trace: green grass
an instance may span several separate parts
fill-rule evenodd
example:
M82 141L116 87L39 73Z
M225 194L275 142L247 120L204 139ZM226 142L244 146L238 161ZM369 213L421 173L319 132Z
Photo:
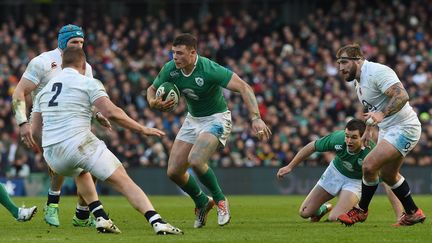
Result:
M58 241L67 242L171 242L297 242L351 242L429 242L432 234L431 222L427 218L426 223L409 227L394 228L390 225L396 221L390 205L384 196L377 196L373 199L368 220L364 223L346 227L338 223L311 223L300 218L297 213L300 204L305 196L229 196L231 208L232 222L223 228L217 225L215 209L211 212L206 226L201 229L193 229L193 204L189 198L181 196L154 196L150 197L159 213L172 224L184 230L185 236L157 236L143 217L132 208L123 197L109 197L105 196L100 199L112 218L123 233L119 235L97 234L95 229L83 228L74 228L71 223L76 201L75 197L61 197L60 214L61 225L58 229L45 224L42 218L45 198L13 198L19 204L25 202L27 206L34 205L38 206L39 211L32 221L23 223L16 222L4 208L0 208L0 242L54 242ZM416 195L415 199L428 217L432 215L431 196L422 196Z

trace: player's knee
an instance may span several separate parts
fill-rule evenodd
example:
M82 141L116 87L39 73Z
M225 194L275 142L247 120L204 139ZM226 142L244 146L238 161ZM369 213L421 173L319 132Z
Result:
M366 177L374 175L377 173L377 169L375 167L372 163L366 163L368 164L363 164L362 169L364 177Z
M197 169L199 170L203 164L203 162L199 155L197 153L193 153L188 157L188 161L191 167L196 171Z
M179 176L179 174L178 170L177 170L174 168L168 167L167 171L167 175L171 180L176 181L176 180Z
M306 219L312 216L312 213L308 209L307 207L303 207L299 209L299 216L305 219Z

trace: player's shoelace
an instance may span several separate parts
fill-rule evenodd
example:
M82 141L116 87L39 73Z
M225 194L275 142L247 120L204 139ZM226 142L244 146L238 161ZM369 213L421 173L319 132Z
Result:
M226 202L224 201L219 201L218 206L218 211L220 215L226 215L228 212L227 213Z
M362 220L361 214L365 213L362 210L357 208L354 208L347 213L348 217L352 219L352 220L356 222Z

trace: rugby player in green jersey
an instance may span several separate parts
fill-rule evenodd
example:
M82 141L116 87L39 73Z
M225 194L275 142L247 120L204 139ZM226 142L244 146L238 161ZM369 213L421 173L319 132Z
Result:
M300 216L304 218L310 218L312 222L318 222L326 213L330 212L328 219L330 221L336 221L339 215L346 213L357 204L361 196L362 176L362 161L375 145L371 140L370 147L363 147L361 138L366 128L365 124L362 120L356 119L352 119L347 124L344 131L342 130L336 131L320 139L311 142L301 149L293 159L287 166L281 168L277 173L277 177L281 179L287 174L291 172L298 164L306 159L315 152L324 152L331 151L337 154L321 177L318 182L303 202L299 210ZM397 215L402 215L402 206L398 200L390 191L389 199ZM339 194L339 199L334 208L327 202Z
M236 74L214 62L197 54L197 41L195 37L189 34L181 34L175 38L172 48L174 59L166 63L151 86L147 89L147 99L151 108L167 111L171 109L175 103L171 100L163 100L155 95L158 87L165 82L172 82L177 86L186 100L188 113L179 132L176 137L170 153L167 172L169 178L173 181L192 198L196 206L194 227L199 228L205 225L208 213L215 205L217 206L218 224L222 226L228 224L230 220L230 215L228 201L221 189L214 173L207 163L219 146L224 146L232 129L231 114L227 107L227 104L222 93L222 88L226 88L232 91L240 93L245 105L249 112L249 119L251 123L252 132L261 140L267 141L272 133L260 116L255 95L251 87ZM199 180L211 192L211 197L207 196L201 189L194 178L187 171L188 167L192 168Z

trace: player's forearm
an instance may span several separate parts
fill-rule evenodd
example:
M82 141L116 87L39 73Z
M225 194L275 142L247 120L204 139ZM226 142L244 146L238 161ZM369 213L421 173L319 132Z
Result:
M135 132L140 132L142 128L142 125L141 125L137 122L128 116L122 109L117 107L118 108L105 112L101 112L105 117L112 121L116 123L120 126L127 129L131 130Z
M391 97L391 98L387 105L384 109L383 111L384 117L387 117L392 115L396 113L401 110L408 101L409 97L406 91L402 85L402 84L398 83L393 85L384 93L388 96Z
M300 150L293 159L288 165L291 169L293 169L299 164L303 161L305 160L315 152L315 141L308 143L306 146L301 149Z
M252 89L249 85L245 84L245 88L244 86L243 92L241 92L242 98L249 112L249 118L252 120L260 119L261 118L257 102L255 95Z
M156 94L156 90L153 86L152 84L147 90L147 95L146 93L148 104L149 102L149 106L152 107L152 102L155 98Z
M13 113L14 113L17 124L20 125L28 121L27 119L26 110L25 94L23 90L22 91L18 85L12 96L12 105Z

